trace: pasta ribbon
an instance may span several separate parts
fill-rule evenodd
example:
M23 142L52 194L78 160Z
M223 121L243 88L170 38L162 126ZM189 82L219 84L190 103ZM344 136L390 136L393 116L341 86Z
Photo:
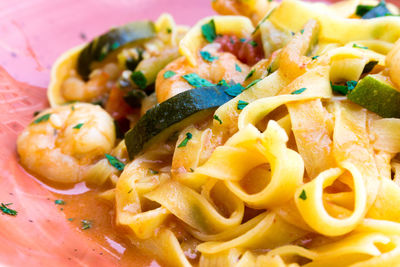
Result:
M147 239L142 240L142 239L139 240L133 237L130 237L131 242L138 248L145 251L151 255L162 261L169 266L186 267L190 267L192 266L186 257L181 247L179 242L173 232L167 229L161 229L155 236Z
M219 253L233 248L260 249L269 249L289 243L304 235L306 232L292 225L287 223L274 213L272 211L263 213L265 217L253 228L244 234L226 242L221 242L211 241L200 244L197 248L201 253L212 254Z
M117 213L116 220L117 224L128 226L135 234L135 236L141 239L149 238L153 236L158 228L163 224L170 214L165 208L159 207L145 211L143 209L145 206L145 199L143 199L143 194L152 190L160 184L164 180L168 179L169 175L163 173L156 175L149 174L148 169L142 166L143 162L150 154L144 154L126 166L119 179L116 186L116 207Z
M268 124L266 131L262 135L261 142L263 145L263 157L270 166L271 170L271 174L267 173L264 177L262 176L256 177L256 179L267 179L267 185L258 192L250 194L244 190L240 183L232 180L226 181L227 187L250 207L257 208L266 208L281 204L291 199L298 186L302 184L304 169L304 164L302 159L298 153L287 148L286 145L288 138L285 132L275 121L271 120ZM235 169L238 167L230 167Z
M235 248L220 253L214 254L208 254L204 253L200 258L199 267L214 267L216 266L237 267L238 262L243 252L240 250Z
M146 194L145 197L160 204L185 223L197 230L208 233L216 233L238 226L241 222L243 216L244 210L243 202L227 190L225 186L220 183L215 183L214 199L220 200L224 199L221 202L228 213L226 217L219 212L211 203L207 201L205 197L199 194L193 190L175 181L170 180L161 185L156 189Z
M341 165L350 172L353 178L355 199L354 210L350 217L342 219L338 219L331 216L326 210L324 206L323 193L324 188L332 184L344 171L336 167L323 172L310 182L305 184L298 189L295 194L295 202L303 218L309 226L319 233L329 236L336 236L345 234L353 230L360 222L366 212L366 192L363 178L361 174L353 164L345 162Z
M377 39L393 43L400 37L400 21L395 17L386 16L373 19L373 20L348 19L337 16L327 9L325 5L320 3L315 4L293 0L284 0L279 7L277 7L268 19L277 26L291 30L295 32L299 31L308 20L313 19L317 20L321 25L321 30L319 34L319 40L324 41L335 42L345 44L352 41Z
M192 27L182 40L180 41L179 48L180 53L185 56L189 63L193 66L197 65L198 52L206 43L201 30L202 25L208 23L212 20L214 21L216 32L216 34L233 34L239 37L244 38L249 38L254 30L252 23L248 18L241 16L214 16L210 17L207 17L199 21L196 25Z

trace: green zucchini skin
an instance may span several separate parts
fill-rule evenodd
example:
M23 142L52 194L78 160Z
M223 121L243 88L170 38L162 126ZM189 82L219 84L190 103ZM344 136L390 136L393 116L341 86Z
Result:
M348 93L347 98L353 102L385 118L400 118L400 92L393 88L388 84L371 75L367 75L367 76L360 80L355 88Z
M131 23L112 29L96 38L84 47L79 56L77 64L77 70L83 79L87 80L91 71L91 64L94 62L101 62L108 54L129 43L154 37L156 33L155 27L153 21L136 21Z
M203 116L209 115L213 108L219 107L233 98L224 92L229 86L211 86L192 89L178 94L167 100L157 105L145 113L134 127L125 134L125 141L130 158L132 159L144 149L153 143L161 140L165 140L171 135Z

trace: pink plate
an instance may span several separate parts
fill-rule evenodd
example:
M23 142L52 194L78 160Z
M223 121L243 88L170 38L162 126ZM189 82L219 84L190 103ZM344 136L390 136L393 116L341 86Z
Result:
M55 196L43 187L19 166L16 151L16 137L31 120L33 112L47 107L46 93L51 65L62 52L107 30L113 26L140 19L155 19L163 12L171 13L179 24L193 25L198 19L213 13L208 1L180 0L68 0L22 0L18 1L0 1L0 148L0 203L13 203L10 207L18 211L18 216L0 215L0 265L15 266L92 266L119 266L120 254L107 250L89 238L78 228L67 221L64 215L54 203Z
M51 65L62 52L103 32L113 26L140 19L155 19L163 12L171 13L179 24L193 25L198 19L213 14L209 1L189 0L41 0L30 0L8 1L2 0L0 4L0 165L0 203L13 203L10 207L18 211L18 216L0 215L0 265L15 266L120 266L120 255L106 249L90 238L75 226L67 221L64 215L54 203L55 196L24 171L18 163L16 152L16 137L31 120L33 112L48 106L45 88L48 84Z

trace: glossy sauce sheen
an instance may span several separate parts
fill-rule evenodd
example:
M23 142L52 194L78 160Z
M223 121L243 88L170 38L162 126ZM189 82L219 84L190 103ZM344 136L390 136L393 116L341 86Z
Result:
M124 237L125 233L115 225L115 214L113 204L98 197L100 190L92 189L87 188L83 182L72 190L68 190L70 194L54 193L56 199L64 200L65 205L56 205L60 211L64 213L65 217L76 230L84 232L89 237L102 246L108 252L119 259L120 266L161 266L158 262L133 246L128 239ZM91 222L91 228L84 230L82 228L82 220L86 220ZM81 191L88 191L80 194L74 194Z

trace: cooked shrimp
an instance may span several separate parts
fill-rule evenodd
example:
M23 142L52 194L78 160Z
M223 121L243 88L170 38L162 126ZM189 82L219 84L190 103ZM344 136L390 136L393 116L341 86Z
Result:
M72 71L70 77L65 80L62 86L61 91L63 96L66 101L71 101L92 102L98 100L111 90L111 86L108 82L111 80L115 80L118 76L120 71L117 65L113 63L108 63L102 69L97 69L91 73L90 78L87 82L83 80L77 75L75 71Z
M96 105L81 103L66 105L47 109L36 116L34 121L19 135L17 142L17 149L22 165L31 171L47 179L58 182L65 183L73 183L83 180L87 167L106 153L110 152L114 145L116 139L114 125L113 121L109 114L100 107Z
M386 65L389 69L389 76L391 80L396 86L399 90L400 88L400 40L398 40L395 44L391 51L390 51L386 57Z
M199 56L197 67L192 67L186 59L185 57L181 57L168 64L163 70L158 73L156 81L156 89L157 101L160 103L177 94L193 88L182 76L183 75L191 73L196 73L201 77L213 83L217 83L223 79L228 82L233 81L237 83L243 82L246 76L249 71L249 67L245 64L241 63L232 53L217 52L217 48L219 48L219 44L214 44L204 48L203 51L208 51L214 59L212 62L207 61ZM164 73L167 71L172 71L176 73L175 75L169 78L164 78ZM238 71L236 65L240 67L241 71Z

